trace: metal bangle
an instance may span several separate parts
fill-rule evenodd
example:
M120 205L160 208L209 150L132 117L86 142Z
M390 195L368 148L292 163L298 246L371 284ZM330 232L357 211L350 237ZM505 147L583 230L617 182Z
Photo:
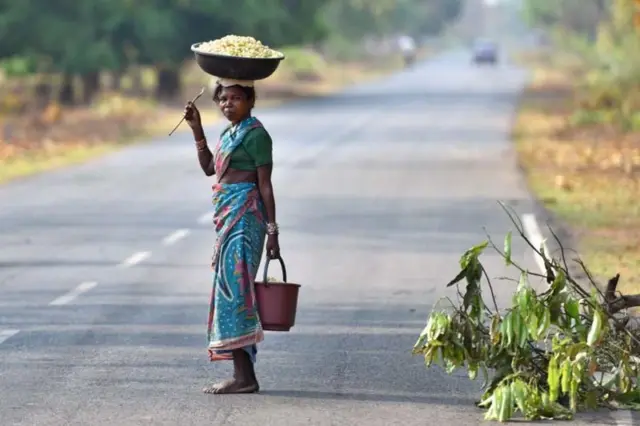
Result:
M278 235L279 233L279 228L277 223L267 223L267 234L270 235Z
M206 150L207 146L207 143L206 138L201 140L196 141L196 146L199 151L203 151Z

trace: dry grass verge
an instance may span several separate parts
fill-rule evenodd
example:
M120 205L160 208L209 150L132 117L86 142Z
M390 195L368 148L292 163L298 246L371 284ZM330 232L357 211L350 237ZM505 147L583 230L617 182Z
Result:
M577 238L580 255L594 275L606 279L618 272L622 275L619 290L626 295L640 292L640 203L636 202L640 187L640 133L623 134L612 127L603 124L578 126L571 123L570 117L574 110L574 95L576 91L574 70L563 66L557 61L543 61L538 59L530 63L534 74L532 83L525 93L514 131L517 150L531 189L544 205L568 225Z
M84 161L113 150L125 144L167 134L181 118L183 102L177 101L175 105L160 105L151 101L127 96L117 93L102 93L91 107L63 108L52 103L43 113L0 114L0 183L39 172ZM288 59L273 77L259 85L258 90L261 105L271 105L297 98L324 95L334 92L347 85L377 77L399 69L402 65L399 57L381 57L374 61L361 61L349 63L328 63L312 52L293 48L286 52ZM207 77L192 63L186 66L183 79L185 101L199 91L200 87L209 83ZM204 122L210 123L218 119L218 114L204 96L201 101ZM178 131L187 129L185 124Z

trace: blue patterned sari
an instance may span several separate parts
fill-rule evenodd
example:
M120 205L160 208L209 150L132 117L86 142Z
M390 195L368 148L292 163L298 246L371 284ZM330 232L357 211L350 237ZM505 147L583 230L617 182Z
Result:
M266 234L266 213L256 183L218 183L213 185L214 227L217 234L212 262L213 282L207 333L209 344L208 348L211 361L226 360L232 359L231 351L242 348L246 350L254 363L257 352L256 344L263 340L264 336L257 308L254 284L262 253ZM216 169L216 175L219 182L228 168L231 153L239 146L245 136L251 129L263 126L255 117L249 117L237 125L235 129L229 128L223 132L213 153Z

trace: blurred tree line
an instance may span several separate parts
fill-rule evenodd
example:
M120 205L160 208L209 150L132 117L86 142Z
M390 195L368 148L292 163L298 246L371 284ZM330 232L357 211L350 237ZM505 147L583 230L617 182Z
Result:
M116 87L122 76L135 67L152 66L157 72L156 98L173 98L180 90L180 71L184 63L193 57L189 46L195 42L214 39L228 34L251 35L273 47L320 43L331 37L352 42L371 35L380 36L403 32L413 34L436 34L459 13L461 0L239 0L235 1L221 0L0 0L0 59L5 76L40 76L38 90L42 96L56 96L62 104L70 104L78 100L89 103L100 89L100 76L107 72ZM51 93L53 85L46 79L55 76L61 81L55 93ZM80 94L73 82L79 79L82 83Z
M579 109L573 118L581 123L614 123L624 130L640 130L640 0L525 0L523 10L525 17L529 24L545 30L551 35L556 45L566 52L572 52L578 61L574 63L576 75L584 77L581 83L582 90Z

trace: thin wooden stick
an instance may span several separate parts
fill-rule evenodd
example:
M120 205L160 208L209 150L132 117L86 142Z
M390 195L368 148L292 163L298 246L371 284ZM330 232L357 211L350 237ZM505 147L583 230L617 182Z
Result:
M182 118L179 122L173 129L169 134L170 137L177 129L182 123L185 119L186 116L184 114ZM201 97L205 90L205 86L204 88L203 86L200 92L191 102L192 103L194 103Z

